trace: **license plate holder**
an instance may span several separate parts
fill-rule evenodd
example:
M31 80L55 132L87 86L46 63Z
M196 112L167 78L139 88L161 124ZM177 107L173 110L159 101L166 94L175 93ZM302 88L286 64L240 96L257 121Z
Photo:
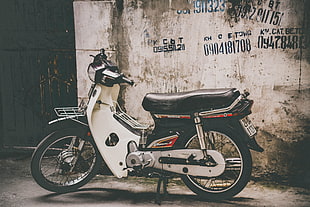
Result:
M246 132L250 137L254 136L257 132L254 126L251 121L248 117L248 116L245 117L240 120L241 125L242 125Z

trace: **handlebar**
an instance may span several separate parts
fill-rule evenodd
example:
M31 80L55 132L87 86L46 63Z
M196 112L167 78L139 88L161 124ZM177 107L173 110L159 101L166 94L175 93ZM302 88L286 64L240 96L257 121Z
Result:
M104 76L106 76L110 78L108 79L114 82L113 84L116 83L126 83L132 86L134 83L135 82L129 79L123 74L109 70L110 69L105 69L100 73ZM105 78L104 80L106 80Z
M129 79L123 75L122 78L122 80L126 83L127 83L132 86L133 84L134 86L134 81L133 81Z
M118 67L108 60L104 49L101 49L99 54L95 55L97 56L91 56L95 58L92 64L98 69L93 69L98 72L96 72L94 80L95 80L100 83L110 86L117 83L126 83L130 85L134 85L134 81L133 81L129 79L123 74L119 73Z

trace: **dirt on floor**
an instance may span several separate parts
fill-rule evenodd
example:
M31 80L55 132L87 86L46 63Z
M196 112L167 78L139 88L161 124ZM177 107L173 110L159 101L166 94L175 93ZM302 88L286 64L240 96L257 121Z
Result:
M89 183L77 191L63 194L59 194L47 191L38 186L33 179L30 172L30 156L16 156L14 157L4 157L0 158L0 164L1 168L0 175L0 206L82 206L115 206L119 207L126 206L159 206L155 201L156 195L157 179L131 177L122 179L118 179L111 176L98 175ZM251 180L245 189L240 193L231 199L218 202L211 202L200 199L185 186L180 179L176 178L169 181L168 188L168 195L161 197L161 206L167 206L171 207L178 206L202 206L214 207L221 206L227 207L238 206L272 206L291 207L310 206L310 190L276 183L271 181L255 181Z

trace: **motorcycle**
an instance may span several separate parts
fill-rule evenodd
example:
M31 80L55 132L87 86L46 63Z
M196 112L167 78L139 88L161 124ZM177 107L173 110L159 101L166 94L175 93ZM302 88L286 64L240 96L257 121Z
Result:
M87 70L89 78L93 83L89 93L88 104L82 104L78 107L62 107L54 109L59 118L48 123L52 124L59 122L68 121L77 123L78 127L60 129L51 133L40 142L33 154L31 162L31 170L34 180L43 188L50 191L61 193L74 191L89 182L98 172L100 166L106 166L115 177L122 178L130 176L159 178L156 192L160 195L161 182L166 193L169 178L180 177L188 188L199 196L211 200L218 200L230 198L239 193L247 184L251 176L252 164L250 149L260 152L264 150L255 142L256 129L248 117L251 112L253 101L247 98L250 92L241 92L234 88L212 89L204 89L175 93L147 93L142 102L142 107L152 115L154 126L143 125L123 111L117 102L121 84L135 85L133 81L120 72L117 66L108 60L103 49L94 58Z

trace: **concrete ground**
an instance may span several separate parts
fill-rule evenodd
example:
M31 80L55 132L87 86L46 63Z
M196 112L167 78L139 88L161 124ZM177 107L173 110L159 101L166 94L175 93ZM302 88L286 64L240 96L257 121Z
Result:
M155 206L159 205L155 203L156 179L137 178L119 179L108 176L98 175L93 180L78 191L64 194L58 194L47 191L38 186L32 178L30 171L30 156L17 156L13 157L0 158L0 164L1 168L0 175L0 207L12 207L29 206L33 207L42 206L46 207L53 206L64 206L77 207L92 206L108 207ZM223 207L260 206L291 207L310 206L310 190L299 188L279 185L269 182L257 182L251 181L244 190L232 199L219 202L209 202L198 199L195 195L183 185L180 180L176 179L169 182L168 189L169 194L162 199L161 206L167 206L172 207L179 206L216 207L220 206Z

